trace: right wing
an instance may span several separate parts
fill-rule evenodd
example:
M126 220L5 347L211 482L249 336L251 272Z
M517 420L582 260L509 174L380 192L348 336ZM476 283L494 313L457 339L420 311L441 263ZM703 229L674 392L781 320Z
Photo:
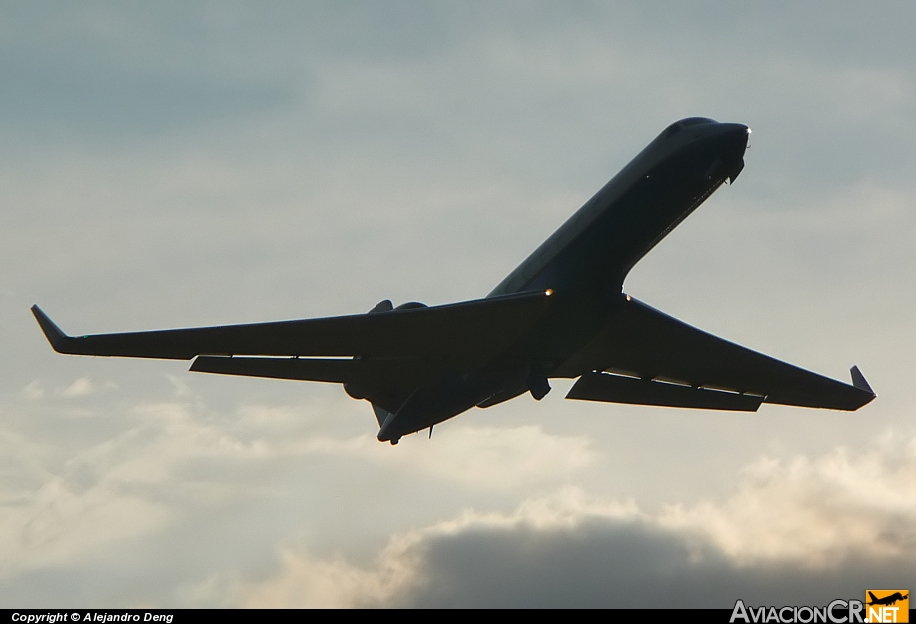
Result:
M857 368L851 369L853 384L846 384L800 368L730 342L697 329L627 296L608 324L589 344L555 371L556 376L581 377L571 390L567 398L616 402L755 411L761 402L830 409L855 410L871 401L875 395Z
M264 323L155 331L90 335L72 337L65 334L35 305L31 309L53 348L60 353L87 355L174 359L190 359L200 355L223 356L242 355L295 357L299 356L389 358L422 358L453 363L481 363L505 350L537 321L551 302L550 291L533 291L518 294L439 306L403 309L369 314ZM341 374L336 364L315 364L321 375L335 378ZM281 365L276 365L280 376L292 375ZM212 366L229 363L209 361Z

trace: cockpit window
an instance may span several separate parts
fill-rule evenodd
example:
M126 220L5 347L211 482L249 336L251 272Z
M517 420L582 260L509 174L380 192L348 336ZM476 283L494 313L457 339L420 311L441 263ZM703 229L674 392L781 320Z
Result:
M716 123L714 120L708 118L698 117L693 117L689 118L686 118L672 124L664 132L666 138L674 135L684 128L696 125Z
M716 123L714 120L708 118L698 117L692 117L681 120L679 123L686 127L703 124Z

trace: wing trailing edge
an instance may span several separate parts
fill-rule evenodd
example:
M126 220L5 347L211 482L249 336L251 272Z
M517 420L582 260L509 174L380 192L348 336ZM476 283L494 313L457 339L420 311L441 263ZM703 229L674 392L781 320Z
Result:
M599 372L592 372L580 377L565 398L582 400L672 407L755 412L765 397L760 396L700 388Z
M258 357L239 356L235 357L202 355L195 358L189 370L196 372L278 379L350 384L357 388L377 385L392 386L403 380L423 380L435 367L428 362L420 359L404 359L388 358L382 359L342 358Z
M189 369L194 372L291 380L297 380L336 383L346 383L352 379L354 359L323 359L276 357L269 358L213 356L197 356Z

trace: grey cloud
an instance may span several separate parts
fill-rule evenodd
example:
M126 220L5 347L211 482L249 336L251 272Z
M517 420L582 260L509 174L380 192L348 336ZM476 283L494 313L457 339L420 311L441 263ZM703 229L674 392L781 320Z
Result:
M217 601L254 606L380 605L426 607L731 607L739 597L749 604L825 604L836 598L862 598L867 587L906 587L916 572L916 504L916 442L902 446L884 443L854 456L840 448L820 458L762 459L744 469L734 492L723 499L668 507L653 515L642 512L634 505L590 499L577 489L566 489L553 496L527 500L510 513L470 511L412 532L395 535L370 568L285 550L279 571L265 581L229 583ZM331 587L323 587L320 578L337 578Z
M730 608L739 597L749 604L825 604L836 598L862 598L865 587L903 586L916 575L916 564L899 559L881 562L852 556L834 568L811 570L799 566L773 563L749 567L739 566L708 545L699 548L682 537L638 522L590 522L570 531L470 531L454 536L442 536L425 545L422 571L423 583L391 598L393 603L421 607L505 607Z
M501 527L481 526L425 536L398 553L394 562L384 556L377 569L360 567L340 561L315 560L287 553L280 576L256 583L227 583L220 592L205 597L223 604L254 606L352 606L538 608L724 608L733 606L737 598L756 605L823 605L836 598L863 598L865 587L905 587L916 572L916 567L908 557L885 559L851 556L830 567L812 568L776 560L752 566L739 565L712 545L675 532L665 530L643 518L591 518L566 528Z

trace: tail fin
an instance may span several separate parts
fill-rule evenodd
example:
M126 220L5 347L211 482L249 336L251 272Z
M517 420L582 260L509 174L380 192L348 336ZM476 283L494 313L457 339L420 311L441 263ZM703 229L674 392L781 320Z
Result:
M876 596L870 591L868 591L869 598L870 598L872 602L869 604L873 604L878 600Z

